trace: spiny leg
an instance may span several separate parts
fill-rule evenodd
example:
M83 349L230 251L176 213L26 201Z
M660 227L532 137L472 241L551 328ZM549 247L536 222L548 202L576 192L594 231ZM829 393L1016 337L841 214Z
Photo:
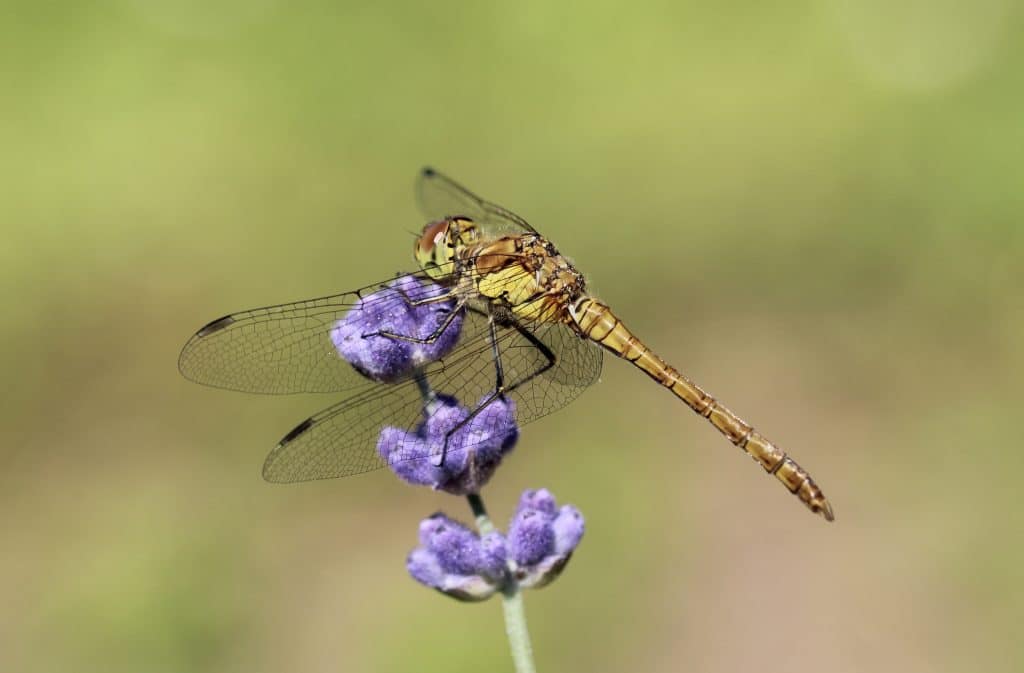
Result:
M465 305L465 300L460 300L447 314L439 326L428 337L422 338L399 334L388 331L380 331L362 335L363 338L368 338L374 336L380 336L411 343L428 345L434 343L445 331L450 325Z
M443 324L431 335L425 339L384 331L375 332L362 335L363 339L373 336L381 336L421 344L429 344L436 340L453 319L455 314L464 302L460 302L449 314ZM402 298L408 308L413 308L434 303L449 301L457 295L453 287L442 294L421 299L414 299L400 286L391 288Z
M442 466L446 457L450 440L453 435L468 424L479 414L492 403L542 375L555 366L557 362L557 358L553 351L530 331L514 320L509 320L507 326L514 329L546 358L547 362L532 373L513 383L505 385L503 367L501 363L501 353L493 319L489 316L490 337L496 371L496 383L494 392L472 410L468 416L446 433L444 443L436 465ZM469 309L479 313L477 309Z
M457 294L454 288L453 288L439 295L417 299L412 299L404 289L400 287L391 288L400 295L408 307L416 307L433 303L437 303L449 300Z
M501 353L498 346L497 335L493 316L490 316L488 325L489 331L489 338L492 349L493 360L495 367L495 391L501 394L504 392L504 370L501 359Z
M536 371L519 381L509 386L504 387L504 393L514 392L513 391L545 373L557 364L557 357L549 347L534 334L517 322L513 321L509 324L546 358L547 362Z

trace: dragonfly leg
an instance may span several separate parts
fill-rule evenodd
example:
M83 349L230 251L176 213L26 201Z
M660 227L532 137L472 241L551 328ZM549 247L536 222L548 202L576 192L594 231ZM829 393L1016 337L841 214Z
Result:
M450 310L441 323L429 336L422 338L399 334L387 331L382 331L374 332L362 335L363 338L368 338L374 336L379 336L412 343L421 344L433 344L450 325L463 307L464 302L460 302Z
M439 467L443 466L446 458L451 437L462 428L471 422L473 418L480 413L496 400L503 396L504 391L498 390L491 394L473 410L470 413L467 417L446 433L442 449L434 464Z
M452 289L439 295L416 300L412 299L403 289L399 287L391 288L398 293L409 307L416 307L433 303L437 303L447 301L454 297L457 293Z
M501 359L501 353L499 348L496 330L493 316L490 316L488 325L493 357L496 373L495 391L501 394L504 392L504 370Z
M545 356L547 362L535 371L515 382L506 385L504 379L504 372L500 357L500 351L493 320L490 324L491 336L491 343L494 355L496 370L496 384L494 392L470 412L468 416L446 434L442 450L437 459L436 466L442 466L446 457L450 438L493 402L512 392L553 368L557 362L557 357L551 349L531 332L515 321L509 321L508 326L514 329L533 346ZM471 308L475 313L480 311Z
M547 361L544 365L534 372L523 378L523 379L503 388L503 393L511 392L545 373L554 367L557 363L557 357L551 349L542 341L531 332L515 321L511 321L510 326L514 329L532 345L544 355Z

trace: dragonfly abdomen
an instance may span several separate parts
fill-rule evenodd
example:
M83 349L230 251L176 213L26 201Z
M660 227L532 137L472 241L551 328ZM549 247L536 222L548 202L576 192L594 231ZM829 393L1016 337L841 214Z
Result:
M810 476L798 463L723 405L660 358L625 326L609 307L591 297L583 297L574 303L570 312L572 322L581 335L594 341L616 355L631 362L653 379L667 388L694 411L706 419L735 445L741 448L764 467L767 472L774 475L813 512L820 514L830 521L834 518L831 507L823 493Z

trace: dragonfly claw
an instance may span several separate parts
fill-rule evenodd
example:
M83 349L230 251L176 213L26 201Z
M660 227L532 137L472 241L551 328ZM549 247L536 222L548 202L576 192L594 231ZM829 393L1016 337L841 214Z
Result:
M445 440L445 444L440 452L435 456L431 456L430 460L432 465L439 468L443 466L445 461L447 450L447 437Z

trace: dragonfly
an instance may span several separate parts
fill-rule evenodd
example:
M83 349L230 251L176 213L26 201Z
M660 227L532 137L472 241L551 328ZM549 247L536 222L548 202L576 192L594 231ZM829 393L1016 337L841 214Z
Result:
M418 270L400 276L440 286L452 317L462 320L457 343L444 356L393 382L374 381L339 355L330 333L349 312L361 310L366 299L393 285L395 278L338 294L233 313L209 322L190 338L180 354L179 369L187 379L213 387L262 394L344 393L343 399L296 425L269 454L263 466L263 477L270 482L295 482L355 475L385 466L375 447L381 427L416 428L424 416L423 380L461 399L479 399L481 407L497 397L513 398L517 425L527 424L568 405L599 378L605 351L627 361L670 392L773 475L811 511L833 521L833 508L811 476L789 455L654 352L605 304L588 292L585 276L524 218L479 196L431 167L421 170L416 186L418 205L428 221L413 244ZM389 336L425 344L439 335ZM410 299L393 292L387 301L410 303Z

